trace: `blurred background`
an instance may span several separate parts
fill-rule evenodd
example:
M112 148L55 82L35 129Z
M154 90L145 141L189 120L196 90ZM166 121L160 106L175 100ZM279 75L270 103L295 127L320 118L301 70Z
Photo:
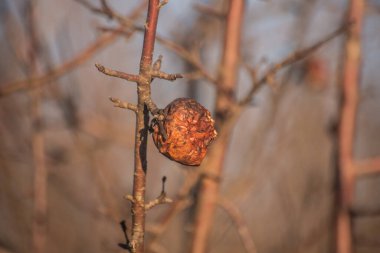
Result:
M125 240L119 222L123 220L130 224L130 204L122 197L132 192L135 116L131 112L113 107L107 97L114 96L130 102L137 100L135 84L102 75L94 66L95 62L130 73L138 73L143 34L137 31L127 36L105 33L100 27L118 27L116 22L93 11L74 0L0 0L0 100L0 253L20 253L31 252L34 224L46 224L46 252L126 252L117 245ZM339 78L342 61L343 35L327 44L304 60L282 70L275 81L264 87L256 95L235 126L225 161L221 194L238 208L259 253L334 252L336 199L337 193L336 178L336 127L340 114ZM312 44L341 25L345 17L348 0L248 0L246 4L241 49L242 59L260 74L273 62L279 61L293 51ZM171 0L161 11L157 33L191 51L197 51L210 74L216 75L219 65L223 40L224 22L217 14L213 15L195 4L206 4L221 13L226 10L226 0ZM380 155L380 92L378 67L380 63L380 0L367 0L362 31L362 63L359 102L354 143L354 158L360 160L369 159ZM355 184L352 214L354 252L361 253L380 253L380 178L377 173L358 177ZM177 97L192 97L213 112L215 97L215 87L202 79L189 80L185 78L172 82L157 79L153 83L152 97L161 109ZM161 176L167 176L166 190L169 197L176 196L190 170L162 156L149 138L147 200L155 198L161 192ZM192 230L191 216L194 209L188 206L176 214L164 231L160 232L156 247L148 248L147 252L187 252ZM209 252L244 252L236 227L227 213L218 207L211 235ZM163 55L162 70L169 73L190 73L193 68L171 50L157 42L154 56ZM141 26L145 23L146 10L140 1L109 0L109 5L120 13L134 16L135 22ZM159 206L147 214L147 244L154 237L155 225L165 213L167 206ZM248 92L251 85L250 74L241 66L237 91L238 99ZM34 77L53 72L38 89L31 89ZM42 217L35 216L36 192L40 192L44 195L37 197L38 205L42 206ZM47 173L45 178L35 178L36 167ZM19 85L18 89L9 91L9 84ZM91 5L100 6L99 0L91 0ZM23 84L12 82L29 79Z

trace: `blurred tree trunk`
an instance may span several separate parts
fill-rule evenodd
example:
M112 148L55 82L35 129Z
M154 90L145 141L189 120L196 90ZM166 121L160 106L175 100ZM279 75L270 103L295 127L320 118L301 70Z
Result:
M216 127L219 131L230 115L231 109L235 104L236 85L238 73L238 67L240 55L241 32L245 0L230 0L229 4L224 41L223 54L218 76L217 94L215 108ZM230 137L230 133L226 135L220 134L220 141L218 147L213 147L214 155L208 159L216 159L205 168L205 176L201 178L197 202L194 232L191 252L197 253L208 252L207 244L215 213L215 208L219 193L220 179L222 174L223 166Z
M29 91L31 102L32 140L32 147L34 171L33 183L34 195L33 223L32 226L32 252L37 253L41 253L46 252L46 236L47 228L46 224L47 214L47 171L45 157L45 144L43 131L44 127L43 121L44 121L41 109L41 88L38 87ZM25 65L28 72L29 76L34 76L42 74L41 53L42 48L38 34L37 28L36 1L31 0L27 3L26 14L26 18L27 36L29 44L29 58Z
M347 18L349 22L354 22L349 30L345 44L342 80L342 102L341 115L339 129L339 182L339 204L337 216L337 232L336 245L338 253L349 253L353 252L352 237L352 229L350 213L354 189L355 176L355 172L353 160L353 151L355 131L358 94L358 85L360 82L361 56L361 31L364 8L364 0L351 0L349 6L348 16Z

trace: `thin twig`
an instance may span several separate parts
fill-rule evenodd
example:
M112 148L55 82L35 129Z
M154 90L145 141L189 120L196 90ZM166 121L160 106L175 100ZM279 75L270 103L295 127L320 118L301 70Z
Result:
M120 99L111 97L108 99L113 103L115 107L123 108L124 109L128 109L136 113L137 113L138 109L136 105L126 102L122 102Z
M192 65L202 74L202 76L212 84L216 85L217 84L217 80L210 74L208 72L206 68L201 62L198 56L188 50L180 45L161 36L157 36L157 40L158 42L172 51Z
M305 58L336 37L346 31L350 27L351 23L346 23L333 32L311 46L292 53L281 61L275 64L267 70L261 78L252 84L251 88L247 94L239 103L240 106L244 106L250 103L254 95L264 84L268 82L268 80L273 79L273 76L280 70L288 66Z
M244 220L238 208L233 204L225 199L219 197L218 204L230 217L236 226L241 240L247 253L256 253L257 251L256 247L252 238L253 238L249 230L248 226Z
M77 2L81 4L93 13L98 14L104 15L108 18L117 20L121 25L126 26L130 28L133 28L133 19L130 18L117 13L112 10L105 0L101 0L101 7L97 7L89 2L85 0L74 0ZM146 0L145 2L144 0L144 6L145 4Z
M99 71L106 75L115 77L126 80L132 82L137 82L139 81L139 77L138 75L128 74L124 72L119 71L110 69L105 67L102 65L97 63L95 65L98 70Z
M163 57L162 55L159 55L158 59L155 61L152 67L151 73L152 77L154 77L171 81L173 81L179 78L183 78L184 77L180 74L169 74L161 71L161 69Z
M160 71L152 71L151 73L152 77L163 79L170 81L174 81L179 78L183 78L183 75L181 74L170 74Z
M168 228L170 223L178 213L190 206L194 202L189 198L189 193L194 186L197 182L200 175L199 169L194 171L188 171L185 180L174 201L168 208L168 209L158 222L152 226L153 228L149 230L152 232L152 236L147 247L148 251L152 249L153 245L157 244L161 235L163 235L164 231Z
M35 253L42 253L46 251L47 233L47 212L48 208L47 199L47 186L48 174L45 156L45 150L46 144L43 131L44 131L43 121L44 119L41 106L42 104L41 89L36 89L29 92L31 105L30 108L31 119L33 128L31 144L32 145L33 165L34 172L33 177L33 195L34 193L33 206L32 235L32 247L31 251ZM34 1L29 1L27 5L25 21L29 46L31 50L28 58L26 62L22 62L26 67L28 74L33 75L38 75L42 72L41 42L38 36L38 23Z
M31 77L27 79L9 83L5 84L0 87L0 97L1 97L17 92L35 88L53 81L58 78L68 73L73 70L80 65L84 63L89 59L96 53L101 49L113 42L119 37L115 34L106 34L100 36L97 40L83 51L77 55L72 59L64 63L58 67L53 69L48 72L41 75Z
M147 211L158 205L164 204L168 204L173 202L173 200L167 197L165 192L163 193L162 193L155 199L148 202L145 206L146 211Z
M210 74L208 72L201 62L198 56L192 52L189 51L184 47L157 34L156 38L158 42L173 52L196 68L202 76L212 84L217 84L217 80ZM99 27L100 30L105 32L109 32L118 33L123 35L127 35L128 31L124 28ZM134 26L135 31L140 31L140 32L144 30L144 28L136 26Z
M146 211L149 210L158 205L164 204L168 204L173 202L173 200L167 197L166 190L165 192L165 187L166 177L163 177L162 180L162 188L161 192L159 196L153 200L152 200L145 204L145 209Z

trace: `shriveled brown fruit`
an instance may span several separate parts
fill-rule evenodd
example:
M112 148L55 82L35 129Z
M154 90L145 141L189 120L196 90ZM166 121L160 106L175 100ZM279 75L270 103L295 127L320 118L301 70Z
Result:
M159 151L170 159L185 165L197 166L200 165L206 154L208 146L217 135L217 133L214 127L214 122L209 111L193 99L187 98L178 98L166 106L163 113L164 117L162 124L166 134L166 139L163 135L163 130L160 131L159 121L155 119L152 125L153 131L152 135L155 144Z

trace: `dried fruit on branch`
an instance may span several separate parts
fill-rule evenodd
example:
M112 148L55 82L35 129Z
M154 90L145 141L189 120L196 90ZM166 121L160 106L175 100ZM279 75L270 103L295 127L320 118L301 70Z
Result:
M209 111L193 99L185 98L178 98L166 106L163 113L164 117L162 124L163 128L167 135L163 137L163 132L160 128L159 120L154 120L153 125L152 123L153 132L152 136L155 144L160 152L169 158L182 164L196 166L200 165L206 154L208 146L217 135L217 133L214 127L214 122Z

